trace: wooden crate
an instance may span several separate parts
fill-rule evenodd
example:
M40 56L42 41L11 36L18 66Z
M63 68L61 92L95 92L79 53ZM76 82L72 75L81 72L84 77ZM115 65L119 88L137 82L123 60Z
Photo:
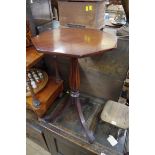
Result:
M87 28L91 28L100 29L104 27L104 20L105 8L105 4L104 0L97 0L93 1L91 0L83 0L82 2L77 0L76 1L70 0L72 1L59 0L58 3L59 12L59 16L60 24L63 26L80 27Z

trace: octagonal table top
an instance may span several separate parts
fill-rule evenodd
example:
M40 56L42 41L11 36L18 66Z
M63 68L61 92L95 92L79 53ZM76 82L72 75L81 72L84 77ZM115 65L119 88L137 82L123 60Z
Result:
M58 29L50 30L43 32L36 36L32 38L32 41L34 45L37 50L43 53L57 55L61 55L71 57L77 57L77 58L95 55L96 54L102 53L111 49L115 48L117 43L117 37L113 35L106 32L101 31L92 29L88 29L68 28L60 28Z

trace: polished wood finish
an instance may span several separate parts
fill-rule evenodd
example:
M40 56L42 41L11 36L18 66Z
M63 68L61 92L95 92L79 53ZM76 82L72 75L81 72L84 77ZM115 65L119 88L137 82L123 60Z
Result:
M118 101L118 99L121 93L122 87L123 84L128 70L129 64L129 43L128 39L124 38L120 38L122 39L118 39L117 46L117 48L113 49L110 51L103 54L97 55L93 57L87 57L80 59L79 60L80 74L81 82L80 91L87 94L100 98L111 99L115 101ZM67 90L69 89L69 82L68 77L69 73L70 65L69 59L65 57L57 57L58 63L61 69L61 76L64 81L64 89ZM45 59L49 74L53 74L54 67L53 66L51 62L53 62L53 57L49 55L45 55ZM105 31L111 32L109 33L114 33L116 29L112 28L105 28Z
M100 30L86 29L66 28L60 28L62 29L57 29L51 30L44 32L39 35L32 38L32 41L37 50L41 52L49 54L67 56L80 58L81 57L91 56L97 54L106 52L108 50L112 49L116 47L117 40L116 36L114 36L108 33L99 31Z
M29 21L27 19L26 21L26 47L32 46L31 37L32 35L30 29Z
M32 46L28 47L26 49L26 68L28 69L32 67L32 66L38 62L43 58L44 54L40 53L38 53L36 49Z
M69 80L70 81L70 85L71 93L70 91L71 100L72 104L75 104L77 108L79 118L86 135L89 142L92 143L95 139L92 132L89 129L85 120L82 110L80 102L79 97L80 79L79 70L78 58L95 55L106 51L112 49L116 47L117 40L116 37L108 33L99 31L98 30L88 29L63 28L59 28L61 29L56 29L44 32L37 36L32 38L32 41L37 50L48 54L59 55L71 57L71 68Z
M85 120L82 110L79 97L80 81L80 75L79 66L78 59L76 58L71 58L71 62L70 77L69 76L70 80L69 83L70 81L71 96L71 100L72 104L75 104L77 109L79 118L82 126L86 133L86 135L90 143L92 143L95 139L93 135L93 132L89 130L88 126Z
M76 105L80 120L83 127L86 133L86 135L90 143L92 143L95 139L93 135L93 132L89 130L88 126L85 120L82 110L79 97L80 81L80 76L79 67L78 58L72 58L71 61L70 77L69 83L70 81L71 96L71 100L72 104L75 104Z
M49 107L50 106L52 105L57 96L59 96L59 95L63 90L63 81L59 81L59 83L56 83L56 82L55 78L51 77L49 77L49 80L47 84L44 89L35 95L35 96L41 103L40 107L38 108L34 108L34 106L32 104L32 97L27 97L26 100L28 106L27 108L31 109L36 113L38 117L42 117L45 113Z
M78 91L80 87L80 79L79 66L78 59L76 58L71 58L71 64L70 73L69 82L71 90L72 91Z

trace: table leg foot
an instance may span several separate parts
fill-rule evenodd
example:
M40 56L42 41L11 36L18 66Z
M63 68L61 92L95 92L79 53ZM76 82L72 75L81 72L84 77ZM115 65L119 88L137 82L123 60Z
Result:
M92 131L89 129L85 120L82 110L79 98L77 98L76 97L75 102L77 109L80 120L80 121L85 132L88 140L90 143L93 143L95 139L95 138Z
M68 98L69 98L69 96L67 97L66 98L62 104L62 106L55 111L53 112L55 113L52 113L43 118L44 121L47 122L54 122L60 115L69 105L70 101Z
M71 67L69 81L71 91L70 96L71 94L71 103L76 105L78 113L80 120L80 121L85 132L88 140L92 144L95 139L93 135L93 132L89 130L89 129L85 120L82 110L79 98L80 81L80 72L79 67L78 58L71 58Z

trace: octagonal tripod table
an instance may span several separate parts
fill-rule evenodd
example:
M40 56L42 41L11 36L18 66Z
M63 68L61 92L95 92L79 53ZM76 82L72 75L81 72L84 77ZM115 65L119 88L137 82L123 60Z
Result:
M79 97L80 80L79 67L78 59L84 57L92 56L94 55L103 53L107 51L116 47L117 40L116 36L114 36L108 33L97 30L92 29L88 29L66 28L59 28L61 29L56 29L47 31L40 34L39 35L32 38L32 41L36 49L41 52L46 54L50 54L58 56L63 56L70 57L71 65L70 75L69 79L70 89L71 102L76 105L80 121L86 134L88 140L91 144L94 140L94 137L92 131L90 131L87 125L82 111L80 102Z

